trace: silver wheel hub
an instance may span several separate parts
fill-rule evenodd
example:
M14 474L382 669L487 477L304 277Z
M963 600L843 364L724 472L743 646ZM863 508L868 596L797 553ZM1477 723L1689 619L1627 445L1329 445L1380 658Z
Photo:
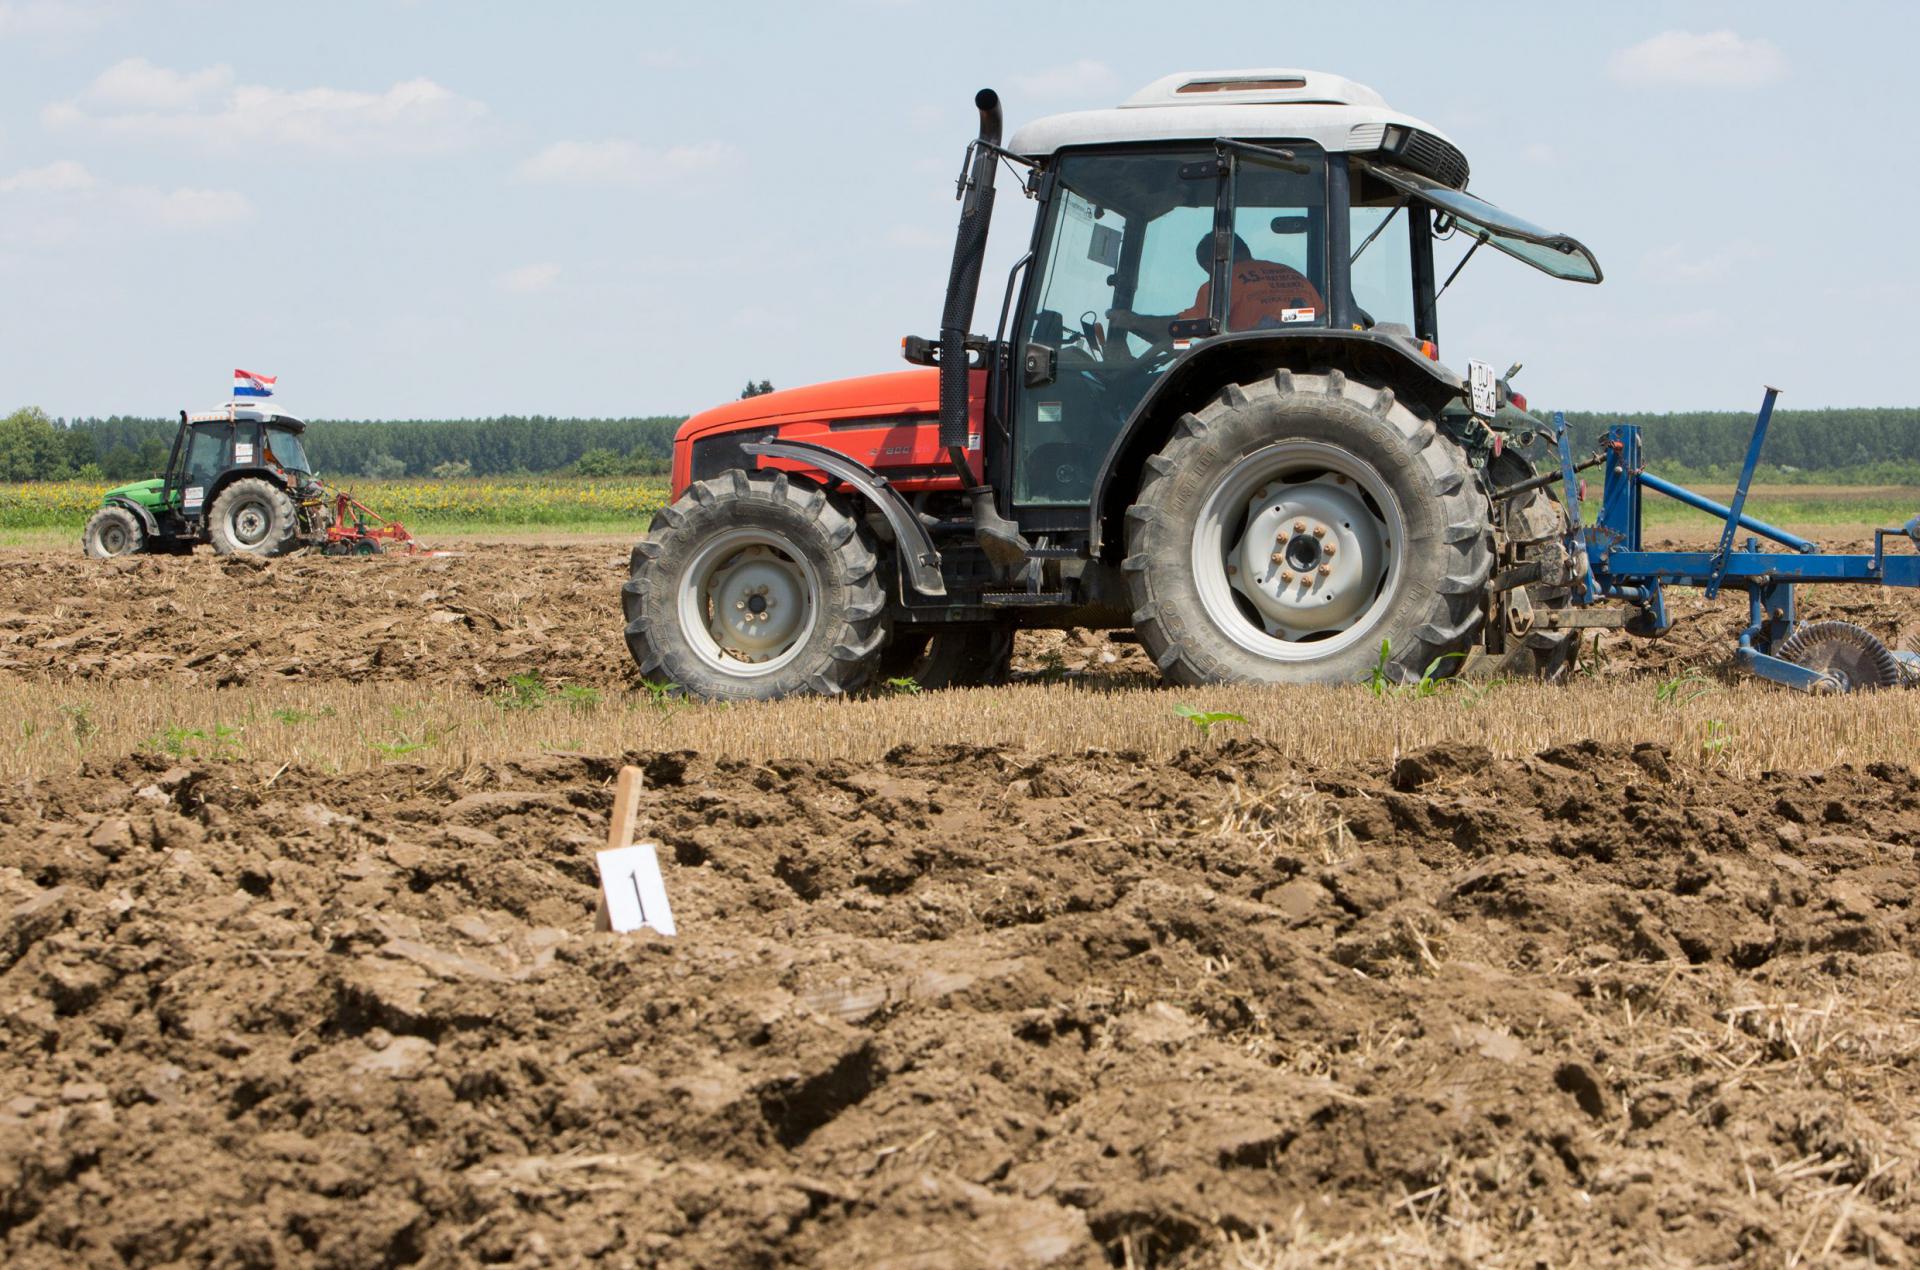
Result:
M805 583L796 566L765 548L750 548L717 573L709 585L712 621L708 629L723 650L747 660L757 660L785 649L805 618Z
M1253 604L1269 634L1291 639L1322 630L1343 628L1371 604L1387 571L1383 525L1345 478L1328 478L1291 486L1275 482L1251 502L1230 586Z
M258 503L248 503L237 509L232 518L232 532L237 539L248 544L256 543L265 537L269 521L264 509Z
M680 626L695 654L711 666L733 676L755 676L773 672L797 656L814 630L818 584L814 571L788 543L770 532L741 528L718 535L698 552L681 578L678 599Z
M1391 603L1405 523L1396 498L1373 466L1336 444L1302 439L1277 442L1238 459L1209 490L1194 524L1191 559L1195 586L1205 614L1220 632L1249 653L1277 662L1307 663L1329 657L1363 639Z

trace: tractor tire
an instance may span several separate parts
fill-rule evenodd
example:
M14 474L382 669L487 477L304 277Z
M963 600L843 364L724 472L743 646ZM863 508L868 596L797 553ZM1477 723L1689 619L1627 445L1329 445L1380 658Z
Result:
M753 475L736 469L694 484L673 504L658 513L630 556L630 580L622 586L626 641L645 678L707 700L767 700L802 694L836 695L864 688L876 670L885 633L886 599L873 543L860 522L822 489L779 473Z
M881 652L877 673L882 680L910 679L922 689L931 691L965 687L991 686L1005 682L1010 674L1015 629L1008 627L951 630L928 634L896 627L893 637Z
M210 538L215 552L221 556L241 554L268 557L283 555L297 544L298 532L297 510L289 494L273 482L260 478L244 478L229 484L214 500L209 515Z
M95 512L83 529L82 544L87 556L97 559L106 559L118 556L139 553L147 549L146 537L140 520L128 508L110 505Z
M1127 517L1126 575L1141 645L1171 682L1352 683L1381 670L1393 682L1455 674L1484 625L1483 594L1494 560L1489 501L1462 451L1386 389L1350 380L1341 371L1297 375L1281 369L1270 381L1228 386L1209 406L1181 418L1170 440L1146 464L1145 479Z

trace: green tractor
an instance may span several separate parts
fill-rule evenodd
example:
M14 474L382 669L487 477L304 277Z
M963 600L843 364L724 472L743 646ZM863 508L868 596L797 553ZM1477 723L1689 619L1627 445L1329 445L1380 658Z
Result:
M301 545L325 542L330 519L322 487L314 478L302 442L304 422L271 410L233 407L202 414L183 412L164 475L110 489L84 529L82 543L87 555L101 559L137 553L188 554L200 542L210 542L218 555L278 556Z

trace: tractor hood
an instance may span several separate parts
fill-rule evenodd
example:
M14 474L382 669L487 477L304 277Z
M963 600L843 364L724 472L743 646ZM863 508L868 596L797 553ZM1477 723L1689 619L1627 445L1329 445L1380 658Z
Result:
M124 484L110 489L105 492L103 499L121 498L150 507L156 506L161 500L164 482L162 478L151 478L145 480Z
M933 369L921 369L833 381L749 397L704 411L689 418L676 433L676 445L687 445L703 436L748 426L878 415L918 415L938 412L938 371Z

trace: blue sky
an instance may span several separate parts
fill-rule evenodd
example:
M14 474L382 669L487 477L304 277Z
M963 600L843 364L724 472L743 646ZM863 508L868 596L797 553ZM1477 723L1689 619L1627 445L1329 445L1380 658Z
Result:
M749 376L787 385L895 368L901 334L934 333L955 215L951 186L980 85L1001 91L1011 127L1044 113L1114 104L1160 74L1226 66L1308 66L1353 77L1450 134L1471 157L1474 192L1590 244L1608 273L1599 289L1553 282L1490 252L1473 262L1441 306L1446 360L1527 364L1518 384L1538 403L1600 409L1753 408L1766 381L1784 387L1783 406L1919 404L1905 317L1920 288L1920 247L1907 229L1915 187L1912 61L1920 10L1911 4L1295 4L975 3L968 9L904 0L706 6L461 0L334 0L321 4L168 0L0 0L0 408L37 403L55 414L160 413L222 399L233 366L281 375L287 409L321 417L680 414L732 397ZM977 327L997 314L999 279L1025 242L1030 206L1004 195Z

